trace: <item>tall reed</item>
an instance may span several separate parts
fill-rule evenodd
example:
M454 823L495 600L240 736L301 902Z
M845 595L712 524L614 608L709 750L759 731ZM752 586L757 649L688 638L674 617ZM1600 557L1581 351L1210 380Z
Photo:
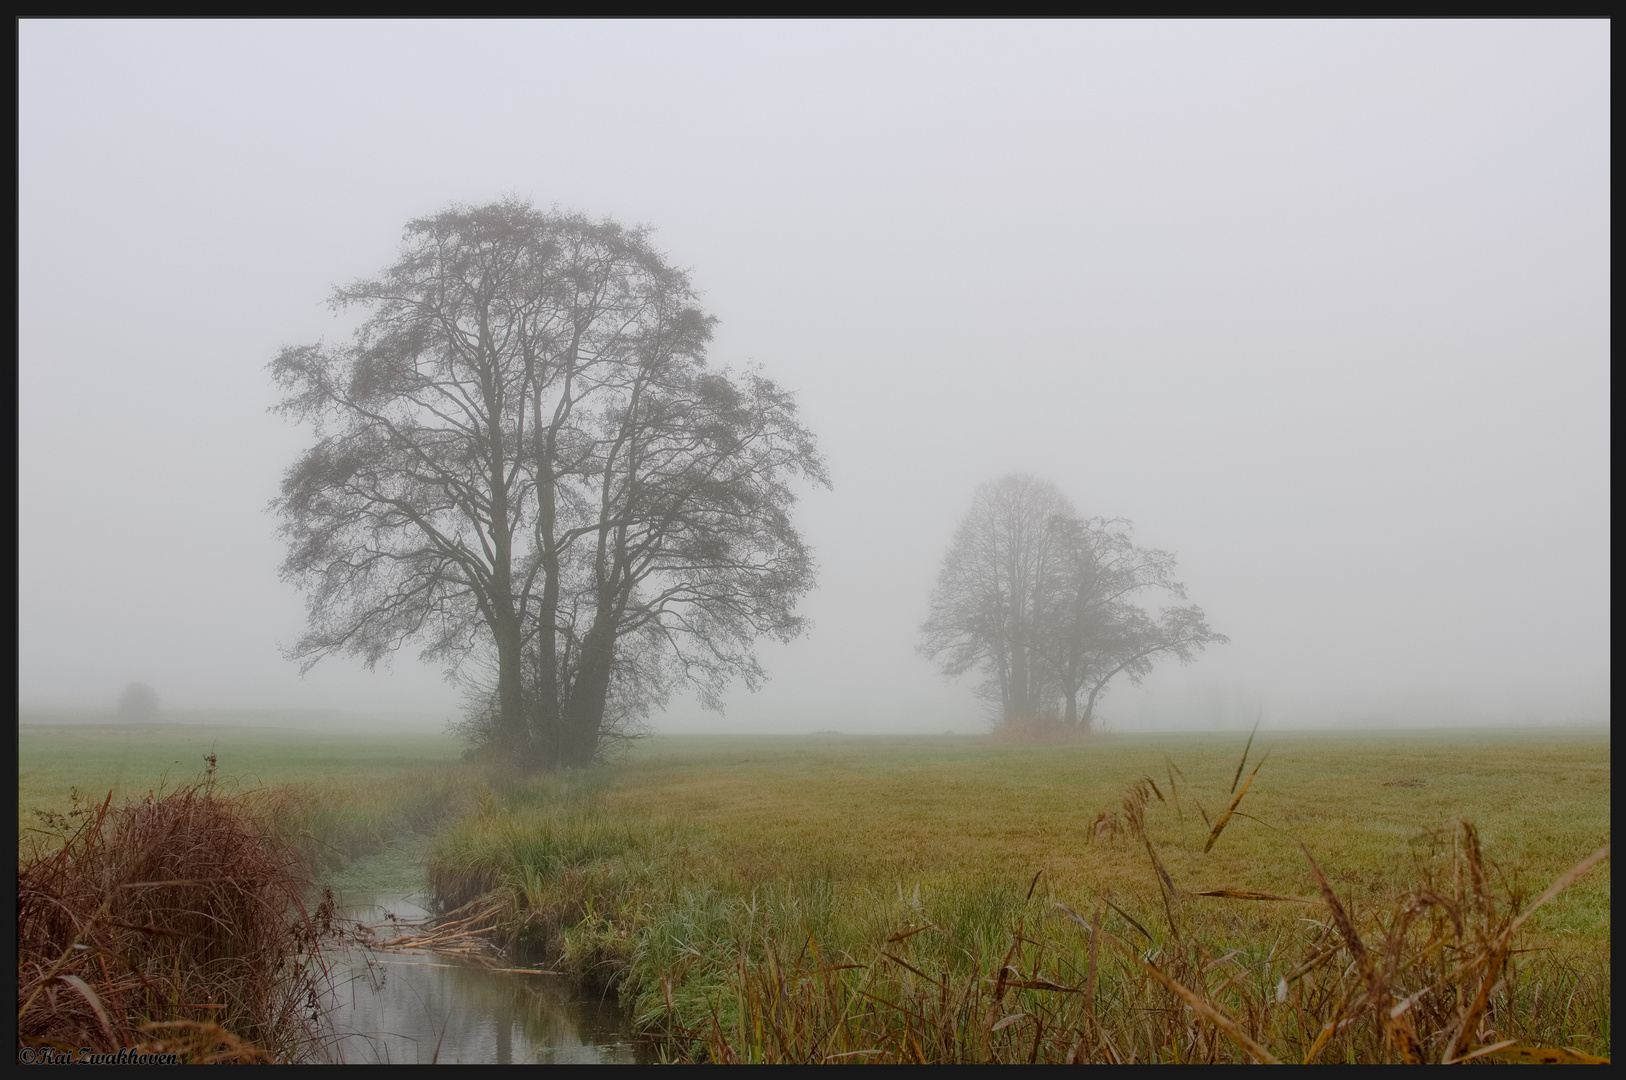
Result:
M291 1061L308 1047L316 1032L316 1003L326 975L322 957L323 942L334 930L332 897L308 907L303 862L294 848L266 827L244 804L217 794L211 775L199 783L114 806L111 794L98 805L81 806L75 817L56 820L60 830L24 851L18 868L19 1043L67 1050L173 1052L190 1061Z

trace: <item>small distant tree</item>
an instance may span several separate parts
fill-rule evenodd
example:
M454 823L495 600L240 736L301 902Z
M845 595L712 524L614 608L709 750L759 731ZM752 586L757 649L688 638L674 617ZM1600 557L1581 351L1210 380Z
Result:
M951 678L979 669L985 677L979 692L997 705L1000 724L1022 727L1052 716L1071 731L1088 731L1094 723L1096 702L1120 674L1137 685L1163 656L1189 662L1208 645L1228 642L1208 626L1204 613L1194 605L1170 606L1154 616L1139 606L1152 593L1184 601L1185 588L1174 576L1175 559L1169 552L1138 547L1130 538L1130 524L1120 519L1082 518L1054 486L1033 476L1009 475L980 487L951 544L933 592L919 650Z
M1114 678L1124 674L1136 686L1149 674L1157 657L1170 656L1189 664L1206 645L1228 643L1228 638L1211 630L1201 609L1194 605L1167 607L1155 619L1137 604L1143 596L1160 593L1171 599L1185 600L1185 586L1174 577L1175 557L1167 551L1139 547L1132 542L1130 522L1118 519L1064 517L1050 522L1054 572L1039 606L1038 648L1051 685L1064 699L1063 720L1068 727L1088 732L1093 725L1095 704Z
M128 685L120 695L117 705L118 714L130 721L135 722L151 720L158 712L159 700L155 690L147 684L135 682Z
M1036 477L1012 474L977 488L970 511L959 525L937 579L919 650L952 679L977 669L986 676L978 691L997 706L1001 721L1008 724L1029 724L1038 718L1049 694L1044 666L1041 617L1056 586L1056 537L1050 523L1073 516L1073 507L1053 485Z

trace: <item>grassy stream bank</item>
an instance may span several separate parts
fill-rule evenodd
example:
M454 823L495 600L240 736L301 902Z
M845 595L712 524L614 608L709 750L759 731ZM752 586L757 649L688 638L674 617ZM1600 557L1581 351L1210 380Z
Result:
M1120 740L1079 747L991 748L971 740L655 740L614 772L544 778L505 787L439 832L429 854L430 882L445 905L491 894L505 901L504 933L519 952L597 986L616 985L642 1030L661 1034L671 1057L744 1060L1247 1060L1248 1041L1285 1060L1387 1060L1405 1056L1408 1036L1377 1015L1376 1001L1404 1002L1425 1060L1510 1041L1609 1053L1609 863L1595 866L1520 925L1514 961L1498 952L1499 936L1547 885L1608 840L1608 741L1595 735L1453 734L1400 737L1277 736L1257 747L1271 754L1210 851L1206 840L1234 794L1239 739ZM1319 863L1343 917L1333 914L1300 841ZM1277 897L1271 900L1197 895L1221 890ZM1192 1009L1213 1008L1221 1020L1194 1022Z
M1270 755L1244 789L1239 738L1117 739L1070 747L993 747L972 738L653 739L612 770L505 781L456 759L447 740L381 742L260 733L246 739L214 732L221 772L303 851L318 880L350 889L391 889L424 879L443 911L477 899L499 910L496 936L514 959L572 973L585 989L616 993L670 1059L805 1060L1375 1061L1560 1045L1593 1057L1610 1053L1609 861L1599 862L1509 930L1549 884L1609 839L1608 734L1595 732L1260 736L1246 769ZM69 804L64 787L94 791L111 777L128 792L161 767L177 769L205 732L94 740L81 733L23 733L19 835ZM1215 838L1236 789L1245 792ZM52 754L74 739L85 754Z

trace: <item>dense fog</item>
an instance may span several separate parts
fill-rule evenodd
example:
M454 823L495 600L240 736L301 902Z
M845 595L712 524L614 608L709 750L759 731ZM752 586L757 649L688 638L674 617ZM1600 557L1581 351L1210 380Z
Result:
M819 565L805 637L758 650L771 679L759 693L731 692L721 716L682 696L651 721L666 732L978 732L989 717L970 677L947 683L917 650L939 567L979 485L1012 472L1042 477L1085 516L1131 519L1137 543L1173 552L1190 599L1229 641L1104 695L1099 718L1114 732L1211 728L1605 723L1609 713L1609 29L1607 23L22 22L19 55L19 666L22 709L112 709L133 681L152 686L163 710L329 710L434 727L459 711L460 692L408 645L385 671L328 658L304 676L279 651L301 636L304 601L276 572L285 552L266 504L311 433L266 411L279 398L265 368L285 345L345 341L359 321L325 306L332 288L390 264L409 219L508 196L654 228L654 244L688 273L717 324L710 363L761 371L795 393L833 484L807 488L795 517Z

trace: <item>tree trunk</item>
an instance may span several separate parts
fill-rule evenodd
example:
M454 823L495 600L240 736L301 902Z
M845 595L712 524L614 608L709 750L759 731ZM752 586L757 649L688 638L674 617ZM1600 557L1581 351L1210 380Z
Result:
M1079 724L1079 720L1077 704L1077 691L1070 689L1065 692L1065 724L1070 729L1076 729Z
M523 698L521 624L507 597L494 597L496 611L493 628L498 657L498 739L505 752L528 756L527 726Z
M1107 684L1105 680L1091 690L1086 702L1080 722L1080 731L1089 732L1093 726L1093 710L1098 696Z
M531 723L542 766L552 768L561 764L563 742L561 672L558 651L557 617L561 590L561 556L555 531L557 524L557 479L553 468L557 455L557 435L571 414L573 378L582 332L578 323L563 362L563 387L550 424L544 425L542 417L542 397L545 381L532 375L531 397L537 508L536 534L541 559L542 591L536 615L538 629L536 701Z
M537 529L542 550L542 592L536 614L538 631L536 665L537 684L531 724L531 730L543 767L554 767L559 764L562 745L561 702L557 632L557 614L560 592L560 559L553 533L556 517L554 480L543 470L537 486L539 519ZM547 463L541 462L539 467L545 471Z
M491 583L488 599L498 659L498 740L504 751L523 761L530 759L527 718L524 706L523 669L523 621L515 606L513 572L513 529L503 439L497 419L502 415L500 389L492 373L501 365L491 341L488 309L476 309L482 358L489 362L481 372L481 388L486 417L491 421L483 434L486 473L491 503L490 523L486 530L491 546Z
M610 682L615 640L613 632L607 626L614 621L612 612L603 612L583 640L576 672L562 715L559 764L568 767L588 767L597 755Z
M1034 671L1025 632L1018 622L1018 616L1013 615L1011 632L1012 654L1011 690L1007 700L1007 719L1018 724L1029 724L1036 716L1036 696L1033 692Z

